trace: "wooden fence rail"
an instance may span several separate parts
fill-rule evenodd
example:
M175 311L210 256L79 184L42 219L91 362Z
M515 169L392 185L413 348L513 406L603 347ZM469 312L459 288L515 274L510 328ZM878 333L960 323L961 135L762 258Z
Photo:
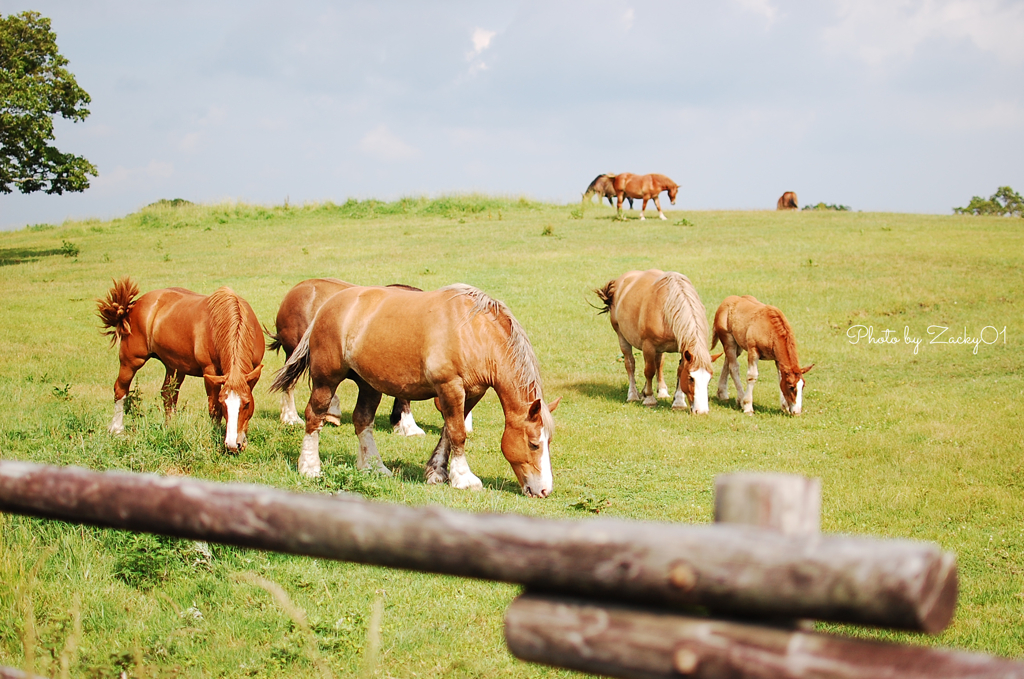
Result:
M213 483L184 478L88 470L0 460L0 511L324 558L522 584L533 590L646 604L691 612L696 605L718 614L774 618L804 618L937 632L948 626L958 596L955 557L930 543L837 536L790 536L740 525L689 526L598 518L587 520L549 520L510 515L477 515L430 507L411 507L368 501L352 496L302 495L254 485Z

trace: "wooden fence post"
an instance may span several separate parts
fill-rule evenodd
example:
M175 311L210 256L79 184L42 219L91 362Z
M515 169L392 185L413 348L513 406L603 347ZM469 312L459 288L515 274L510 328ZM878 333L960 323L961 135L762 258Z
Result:
M787 535L802 536L814 535L820 532L821 493L821 480L792 474L739 472L715 476L714 518L716 523L732 523L750 525L777 531Z

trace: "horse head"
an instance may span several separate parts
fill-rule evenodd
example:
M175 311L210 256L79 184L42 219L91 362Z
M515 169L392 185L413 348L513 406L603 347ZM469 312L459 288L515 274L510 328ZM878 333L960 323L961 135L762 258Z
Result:
M814 363L804 368L798 366L794 369L788 369L780 365L779 369L780 379L780 390L784 401L783 409L791 415L800 415L802 411L802 397L805 384L803 375L813 369Z
M683 350L681 356L677 376L679 388L683 393L692 413L703 415L709 413L708 386L712 376L712 371L695 365L695 356L690 350Z
M675 205L678 192L678 185L672 184L667 187L668 196L672 205Z
M234 380L232 387L224 388L229 376L213 375L204 375L211 401L210 410L217 420L226 419L225 447L231 452L243 451L247 445L247 432L249 421L255 409L252 391L260 376L263 365L261 364L245 375L242 381ZM216 393L216 406L212 402Z
M560 398L547 405L540 399L536 399L529 407L524 417L507 417L501 444L502 452L510 464L526 497L545 498L551 493L553 486L550 456L550 447L553 437L554 423L551 413L557 408Z

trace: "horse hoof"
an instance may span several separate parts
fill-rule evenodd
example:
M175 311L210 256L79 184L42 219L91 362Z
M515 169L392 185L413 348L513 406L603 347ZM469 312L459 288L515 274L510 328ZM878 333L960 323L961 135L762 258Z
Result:
M653 397L648 396L643 401L643 405L647 407L653 407L657 405L657 400Z
M446 470L438 468L432 468L428 467L425 472L425 479L427 484L434 485L444 484L448 482L448 473Z
M481 480L473 474L470 473L459 478L450 480L450 485L454 488L462 490L466 490L483 491L483 485Z
M426 432L416 425L409 427L404 426L401 422L393 427L393 433L397 435L408 436L423 436Z
M303 425L304 423L302 419L297 416L282 416L281 420L283 424L288 425Z
M324 418L324 422L328 424L335 426L340 426L341 424L340 418L338 416L331 414L327 414Z
M319 465L304 465L300 464L298 470L301 475L311 478L321 477L321 469Z

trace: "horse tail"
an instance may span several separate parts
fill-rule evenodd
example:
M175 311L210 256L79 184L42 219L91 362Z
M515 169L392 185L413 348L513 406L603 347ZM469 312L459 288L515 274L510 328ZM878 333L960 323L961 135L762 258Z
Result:
M604 307L594 307L598 309L598 314L602 314L609 313L614 300L615 289L617 280L613 279L601 288L596 288L592 291L598 296Z
M101 334L111 337L111 347L132 333L128 317L139 297L139 289L137 285L128 275L118 280L113 282L113 286L108 292L106 298L97 298L97 313L102 321L104 329Z
M283 349L283 343L278 334L272 334L264 324L262 328L265 335L269 340L266 346L268 351L272 351L276 352Z
M310 365L309 338L315 323L311 323L285 365L275 373L274 379L270 387L270 391L291 391L304 373L308 371Z
M709 330L706 314L706 310L690 280L685 275L674 272L668 272L660 279L666 286L667 295L664 309L665 319L675 335L680 353L687 349L691 351L698 367L711 370L710 352L707 347Z

